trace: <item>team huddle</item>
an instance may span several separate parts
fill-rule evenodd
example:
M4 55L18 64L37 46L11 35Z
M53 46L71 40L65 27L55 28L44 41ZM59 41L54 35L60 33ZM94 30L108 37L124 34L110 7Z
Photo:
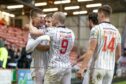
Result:
M72 66L71 65L69 56L72 49L74 45L75 37L73 31L65 26L65 21L66 17L63 12L55 12L54 14L50 14L45 17L41 10L33 9L30 13L30 21L28 27L30 32L29 34L29 38L27 43L26 50L28 52L32 52L32 58L31 69L32 75L31 73L34 83L35 84L71 84L71 70ZM89 14L88 19L89 24L89 28L91 29L88 48L85 54L79 58L76 62L82 61L82 64L79 71L78 71L76 75L79 79L80 78L84 77L83 84L111 84L112 82L114 71L115 62L118 60L119 56L121 56L121 37L119 32L117 28L113 26L110 22L110 16L112 12L112 8L108 5L104 5L98 9L98 14L95 13Z

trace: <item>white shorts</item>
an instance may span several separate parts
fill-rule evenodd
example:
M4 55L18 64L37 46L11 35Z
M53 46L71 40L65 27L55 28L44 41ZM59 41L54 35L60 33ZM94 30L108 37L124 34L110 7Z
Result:
M112 70L96 69L91 69L93 70L89 70L85 73L83 81L83 84L111 84L112 82L114 71Z
M46 72L44 80L44 84L71 84L71 69L67 68L69 69L64 68L66 69L62 68L48 68Z
M44 72L44 68L34 68L36 69L31 69L31 74L34 84L44 84L44 74L45 76Z
M89 84L89 71L88 69L86 73L85 71L83 78L84 76L83 83L81 84Z

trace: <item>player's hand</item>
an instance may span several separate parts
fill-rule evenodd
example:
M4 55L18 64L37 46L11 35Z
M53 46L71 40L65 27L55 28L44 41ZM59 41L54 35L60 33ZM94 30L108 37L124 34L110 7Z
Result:
M77 61L75 61L72 63L72 67L74 67L77 63Z
M83 70L79 70L76 74L76 75L78 79L82 79L83 77Z
M28 29L29 31L29 24L27 24L22 28L24 29Z
M29 24L29 30L37 29L37 28L33 26L33 22L32 19L30 19Z

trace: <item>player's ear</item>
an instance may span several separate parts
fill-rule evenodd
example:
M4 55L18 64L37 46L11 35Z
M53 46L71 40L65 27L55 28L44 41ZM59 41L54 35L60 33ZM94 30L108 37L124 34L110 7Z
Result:
M101 18L104 18L105 16L102 11L101 13Z
M92 25L94 23L90 20L89 19L89 24Z
M33 23L35 20L35 18L33 18L32 21Z

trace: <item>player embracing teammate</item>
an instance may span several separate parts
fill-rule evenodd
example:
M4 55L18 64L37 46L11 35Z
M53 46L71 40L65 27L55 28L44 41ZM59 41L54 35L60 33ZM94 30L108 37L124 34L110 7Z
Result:
M48 28L44 31L40 31L31 24L32 22L32 19L31 22L30 29L29 27L31 34L38 36L48 35L50 38L50 44L49 57L49 61L47 70L45 74L44 83L45 84L71 84L71 65L69 57L69 55L73 47L74 43L75 36L74 35L73 31L65 26L64 24L66 16L65 16L63 12L55 12L52 16L52 23L53 27Z

